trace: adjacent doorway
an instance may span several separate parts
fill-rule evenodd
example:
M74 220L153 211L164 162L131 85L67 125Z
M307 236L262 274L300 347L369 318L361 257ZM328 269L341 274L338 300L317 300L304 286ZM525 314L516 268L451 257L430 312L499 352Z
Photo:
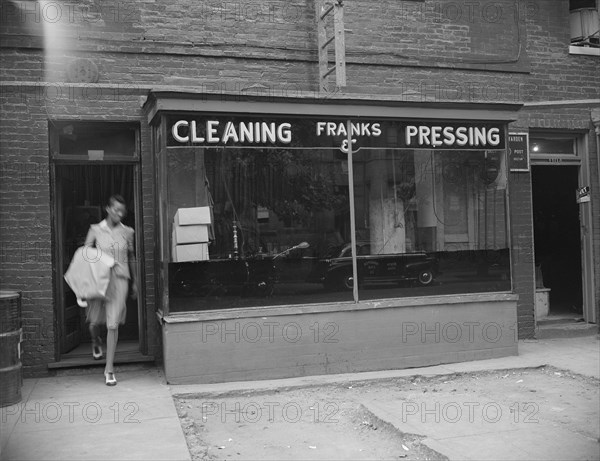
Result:
M550 288L549 315L569 315L584 316L583 303L583 292L581 230L579 205L576 201L576 192L579 185L579 165L533 165L532 170L532 186L535 264L541 269L544 287Z

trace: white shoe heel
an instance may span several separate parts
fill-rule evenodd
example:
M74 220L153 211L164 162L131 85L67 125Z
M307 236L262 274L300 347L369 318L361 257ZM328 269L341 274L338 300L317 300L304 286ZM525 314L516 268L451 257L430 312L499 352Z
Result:
M117 382L114 372L104 372L106 385L109 386L114 386L118 383Z

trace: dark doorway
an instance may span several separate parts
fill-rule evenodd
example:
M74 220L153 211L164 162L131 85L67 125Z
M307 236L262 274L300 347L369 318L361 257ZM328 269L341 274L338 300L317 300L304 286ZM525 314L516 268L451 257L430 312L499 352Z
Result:
M534 220L535 260L536 266L541 266L544 287L550 288L550 297L549 314L583 314L581 245L580 232L579 207L576 201L576 191L578 187L578 166L532 166L532 191Z
M90 225L100 222L106 216L105 209L107 200L112 193L119 193L126 199L128 212L122 223L134 228L136 222L134 196L134 165L97 165L65 164L56 166L57 239L59 264L62 271L59 275L64 274L76 249L83 245ZM59 297L59 309L62 309L61 342L60 352L64 355L82 344L90 342L89 332L85 323L85 310L77 305L75 295L63 279ZM138 302L129 298L127 302L127 316L125 325L119 327L119 341L138 341ZM87 354L89 348L84 348Z

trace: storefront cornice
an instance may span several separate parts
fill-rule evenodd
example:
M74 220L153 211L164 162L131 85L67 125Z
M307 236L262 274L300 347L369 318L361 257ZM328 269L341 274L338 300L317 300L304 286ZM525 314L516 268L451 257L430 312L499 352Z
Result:
M146 112L150 124L160 112L201 112L306 116L349 117L367 117L380 119L389 118L506 121L513 121L517 119L517 112L523 107L523 103L507 102L439 101L423 101L407 100L397 96L335 94L320 96L309 92L292 97L243 95L237 94L217 94L175 91L151 90L143 107Z

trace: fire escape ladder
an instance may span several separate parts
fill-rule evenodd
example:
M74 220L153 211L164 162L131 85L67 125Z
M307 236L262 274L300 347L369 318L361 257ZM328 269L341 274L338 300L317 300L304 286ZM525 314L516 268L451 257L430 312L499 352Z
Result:
M344 13L342 0L316 0L317 39L318 49L319 71L319 87L321 92L328 92L331 90L329 77L335 72L335 85L336 89L346 86L346 68L345 49L344 26ZM329 58L331 44L334 48L334 60L332 63Z

